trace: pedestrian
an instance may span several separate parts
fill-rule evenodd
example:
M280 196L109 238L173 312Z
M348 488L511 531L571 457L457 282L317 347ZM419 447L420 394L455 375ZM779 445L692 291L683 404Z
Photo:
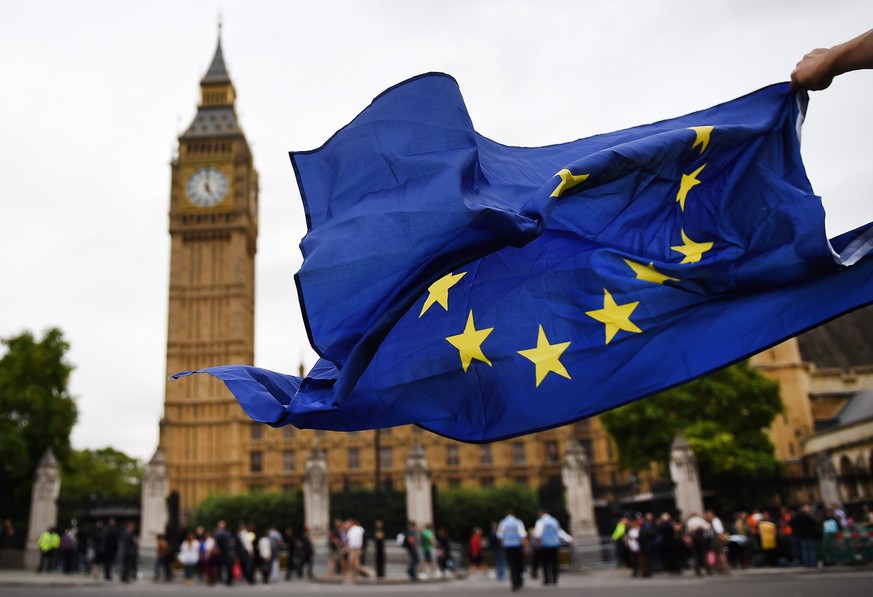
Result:
M511 588L513 592L520 590L523 585L524 553L526 546L527 532L523 523L515 517L512 509L508 509L505 516L497 526L496 535L501 545L505 555L505 559L510 571Z
M818 545L821 538L821 530L818 522L814 517L812 513L812 507L808 504L804 504L801 509L792 519L791 524L793 531L797 537L801 554L801 561L804 566L808 568L812 568L816 567L818 558Z
M304 571L307 579L313 578L314 546L311 536L310 528L308 525L304 525L300 540L300 543L302 547L301 570Z
M196 538L193 532L188 532L185 539L180 546L178 558L183 567L184 573L184 584L189 585L193 585L197 566L200 559L200 554L201 544Z
M156 552L156 558L154 568L154 575L153 580L156 582L160 581L162 576L166 582L172 581L172 572L171 570L173 551L165 534L161 534L157 535Z
M413 521L409 521L403 538L403 547L407 550L408 560L407 574L410 580L417 581L419 578L417 573L420 561L418 539L416 529L416 523Z
M217 579L217 565L218 561L216 543L212 533L210 532L205 532L203 541L201 543L200 553L203 575L208 585L210 586L214 585Z
M245 581L250 585L254 584L254 559L255 555L254 544L254 533L248 528L244 522L239 522L238 531L236 537L236 553L239 563L242 576Z
M48 527L40 536L37 541L37 545L40 551L40 557L37 570L38 574L44 572L50 573L54 571L56 563L56 553L60 543L60 538L54 527Z
M354 582L359 574L368 577L374 577L374 571L360 562L364 544L365 538L365 531L358 521L350 518L347 522L348 578L349 582Z
M718 573L727 574L731 571L727 558L727 546L729 541L729 537L721 520L712 510L707 510L706 514L706 518L711 527L712 533L712 549L715 553L716 561L714 568Z
M262 578L264 584L269 584L271 579L272 572L273 550L271 543L271 539L268 532L260 536L257 540L256 545L256 551L258 556Z
M770 517L769 513L765 512L758 524L760 542L760 546L766 565L774 568L778 564L777 555L777 549L778 545L777 538L777 527Z
M60 534L59 551L59 557L62 570L65 574L73 573L76 554L76 538L77 530L75 524L75 520L73 525Z
M654 516L652 512L646 513L640 525L638 537L639 551L638 555L640 575L643 578L648 578L652 576L652 561L655 539L657 534L654 525Z
M615 554L616 566L620 567L624 565L629 567L629 559L627 551L625 534L627 533L628 519L626 516L622 516L617 523L612 534L612 538L614 546Z
M436 537L436 543L437 565L441 576L445 577L449 575L456 576L456 569L454 561L452 557L450 537L448 531L445 527L441 527L437 532Z
M91 577L97 579L100 575L100 569L102 565L103 551L102 547L104 538L104 523L101 521L97 521L94 528L90 534L90 539L92 551L91 562Z
M328 550L328 578L340 571L344 573L342 569L342 540L340 532L342 525L342 520L336 519L332 528L328 532L327 542Z
M658 534L660 555L663 569L669 573L674 574L681 574L680 559L680 547L674 523L669 513L664 512L661 516L656 528Z
M93 558L93 548L90 529L86 526L82 526L78 528L76 535L76 544L78 564L78 571L84 572L86 576L91 572L91 561Z
M423 573L426 567L429 571L429 575L432 577L436 576L436 567L434 562L433 553L435 541L434 533L431 524L426 524L420 535L422 558L419 568L419 573Z
M233 567L234 569L236 543L234 535L226 528L226 524L224 520L220 520L217 525L214 535L215 547L215 567L217 574L217 578L222 581L228 586L232 585L234 581Z
M128 522L121 534L120 543L122 554L122 563L121 578L122 582L127 583L137 578L139 547L139 540L136 531L136 526L134 522Z
M640 521L637 519L632 519L627 524L628 528L625 534L627 551L630 558L632 572L631 576L636 577L640 575L640 567L639 554L640 550L639 541Z
M486 577L488 569L487 565L484 561L483 547L483 536L481 527L475 527L469 540L468 549L469 556L468 558L469 564L468 577L473 579L476 572Z
M497 534L498 523L492 521L488 538L488 547L492 554L492 558L494 562L496 577L499 583L505 580L507 563L505 552L502 546L499 536Z
M16 532L12 520L7 518L3 523L3 527L0 531L0 551L7 549L11 549L15 548L15 542Z
M104 527L102 532L101 545L102 550L101 561L103 566L104 576L105 580L112 580L112 569L117 555L119 544L119 534L115 518L110 518Z
M271 552L270 569L270 582L276 582L279 580L279 562L280 550L284 542L282 534L277 530L275 525L271 525L268 530L267 533L270 543Z
M694 511L685 522L685 530L686 536L690 537L690 543L694 561L695 573L698 576L702 576L702 572L705 568L707 574L711 575L711 567L709 564L707 556L709 539L711 535L711 528L708 522L698 513Z
M557 520L544 509L540 509L539 516L534 528L534 534L540 545L543 568L543 585L557 585L559 569L558 564L558 550L561 544L571 542L572 538L560 526Z

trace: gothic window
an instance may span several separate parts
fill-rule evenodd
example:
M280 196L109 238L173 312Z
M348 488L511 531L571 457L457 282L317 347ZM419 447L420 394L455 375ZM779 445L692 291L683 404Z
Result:
M252 451L250 454L250 473L263 473L263 452L259 451Z
M347 466L349 470L353 470L360 469L361 464L360 461L360 452L359 448L348 448L347 454L348 460Z
M293 426L289 425L283 428L283 436L285 440L293 439L294 435L295 428Z
M559 455L558 444L556 440L549 440L544 442L544 456L546 463L557 463L559 460Z
M479 461L481 465L489 465L493 464L492 452L492 448L491 444L479 444Z
M394 466L393 451L393 447L380 447L379 455L380 461L380 467L383 469L392 469Z
M494 485L494 477L489 476L485 476L480 478L480 486L484 488L493 487Z
M250 428L250 439L253 441L260 441L263 437L263 425L260 423L253 423Z
M459 453L459 449L457 445L451 444L446 446L446 462L447 466L454 467L458 466L460 464Z
M526 462L525 443L518 441L520 442L514 442L511 444L512 456L512 464L525 464Z
M283 453L283 471L288 472L293 472L296 468L296 464L295 451L291 450L284 450Z

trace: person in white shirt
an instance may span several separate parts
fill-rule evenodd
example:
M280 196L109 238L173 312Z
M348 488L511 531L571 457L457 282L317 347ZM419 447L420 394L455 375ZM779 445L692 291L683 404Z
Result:
M262 577L265 584L269 584L272 571L272 558L273 552L269 535L263 534L257 541L257 550L260 560Z
M349 519L346 534L347 542L346 547L348 551L348 580L353 583L358 574L369 577L375 576L372 569L361 564L361 556L364 544L364 530L357 521L353 519Z
M727 558L726 550L729 539L721 520L709 509L706 514L706 518L712 529L712 547L716 557L715 571L725 574L729 573L729 564Z
M711 534L711 525L699 514L695 512L685 522L685 534L690 537L695 566L695 572L697 576L702 576L702 569L706 569L707 574L711 574L711 568L708 563L706 558L707 546L707 539Z
M184 581L186 585L191 585L194 581L195 569L199 560L200 544L194 537L193 533L189 532L180 547L178 558L184 569Z

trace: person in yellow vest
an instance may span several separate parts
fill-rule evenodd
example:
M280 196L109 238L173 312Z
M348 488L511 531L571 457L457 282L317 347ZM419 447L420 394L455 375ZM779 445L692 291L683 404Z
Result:
M775 566L777 563L777 549L778 545L777 534L777 527L770 517L769 513L764 513L762 518L758 524L761 549L765 561L768 566Z
M41 573L45 567L45 571L50 573L54 570L56 562L56 554L60 544L60 537L54 528L49 527L38 539L37 544L40 550L40 558L37 572Z
M612 534L612 538L615 546L615 556L617 567L627 566L630 569L630 558L626 544L626 536L628 520L624 515L618 522Z

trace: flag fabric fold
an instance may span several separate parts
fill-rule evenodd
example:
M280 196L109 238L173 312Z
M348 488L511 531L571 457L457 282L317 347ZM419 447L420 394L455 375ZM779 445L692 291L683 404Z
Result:
M823 209L806 176L798 149L806 96L790 96L787 84L774 85L718 106L674 119L553 146L524 148L503 146L476 133L454 78L428 73L389 89L319 150L291 154L310 227L300 246L305 258L296 280L311 342L322 358L304 379L252 367L228 366L201 370L223 380L250 416L263 423L348 431L413 423L463 441L491 441L568 423L672 387L746 357L873 300L870 224L828 241Z

